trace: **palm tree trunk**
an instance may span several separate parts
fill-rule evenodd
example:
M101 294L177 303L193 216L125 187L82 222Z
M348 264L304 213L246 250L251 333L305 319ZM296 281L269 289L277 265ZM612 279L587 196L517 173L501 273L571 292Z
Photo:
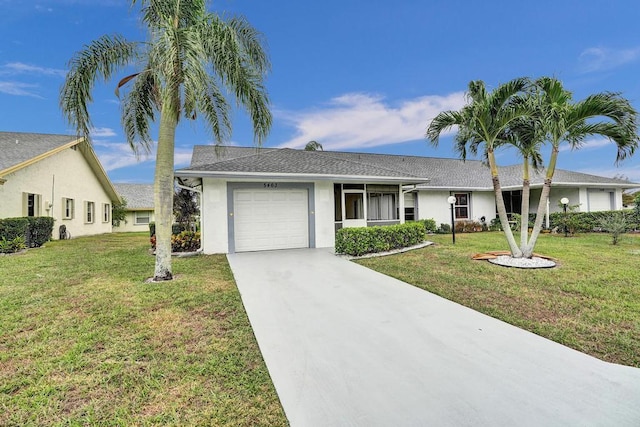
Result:
M521 240L520 249L524 252L527 244L528 238L529 210L530 200L530 185L529 166L528 157L525 156L523 164L523 186L522 190L521 213Z
M539 201L536 218L531 236L527 245L523 250L523 256L527 258L531 258L540 232L542 228L542 224L546 211L547 202L550 193L553 175L554 175L559 151L558 145L556 142L553 146L548 168L547 169L544 183Z
M171 255L171 238L173 215L174 171L174 156L175 134L177 122L176 96L168 96L163 103L161 113L155 172L154 191L156 234L156 257L154 277L154 281L161 281L172 280Z
M498 171L493 150L488 150L488 157L491 170L492 180L495 194L497 210L501 225L506 237L512 256L513 257L518 258L522 257L522 252L519 248L510 227L507 215L500 183L498 175Z

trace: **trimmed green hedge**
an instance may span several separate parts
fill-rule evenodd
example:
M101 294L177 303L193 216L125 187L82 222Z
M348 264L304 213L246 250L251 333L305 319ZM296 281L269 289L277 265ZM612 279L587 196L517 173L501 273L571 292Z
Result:
M10 218L0 219L0 239L4 239L10 241L18 237L26 238L29 226L29 219L26 217L18 217L16 218Z
M53 217L28 217L29 227L26 242L29 247L40 247L47 241L51 240L53 231L54 221Z
M20 217L12 218L0 219L0 240L7 242L12 242L16 239L22 239L23 243L28 247L37 247L41 246L46 242L51 240L54 222L54 219L50 217Z
M640 229L640 219L636 217L630 209L623 211L612 211L590 212L567 212L567 223L572 232L586 232L601 231L602 227L602 222L604 219L625 217L629 223L630 229ZM555 212L550 214L550 229L557 227L563 230L565 222L564 212Z
M336 236L335 249L336 253L358 256L370 253L377 253L406 247L418 244L426 240L426 232L424 224L420 222L409 223L387 226L362 227L354 228L343 228L337 231Z

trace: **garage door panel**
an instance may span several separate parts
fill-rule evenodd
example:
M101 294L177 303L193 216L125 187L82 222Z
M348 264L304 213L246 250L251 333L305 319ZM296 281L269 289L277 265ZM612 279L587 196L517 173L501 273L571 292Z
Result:
M308 195L307 190L290 189L243 189L234 191L234 239L236 252L277 249L302 248L309 246L308 201Z
M601 211L605 211L613 209L612 204L612 193L608 191L588 190L589 206L589 211L594 212Z

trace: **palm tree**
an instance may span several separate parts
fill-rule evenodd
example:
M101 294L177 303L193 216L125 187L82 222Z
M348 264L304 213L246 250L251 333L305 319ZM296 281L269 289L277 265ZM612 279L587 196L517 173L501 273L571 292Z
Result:
M440 135L454 126L458 126L458 132L456 136L456 148L460 154L462 159L466 159L467 147L475 152L481 144L484 148L484 153L489 166L493 184L499 218L513 257L521 257L522 253L516 242L509 225L499 178L497 165L494 152L503 141L508 130L519 118L525 117L529 114L528 107L524 101L523 92L527 90L530 83L527 78L517 78L500 86L491 92L487 92L483 81L470 81L467 94L468 104L458 111L447 111L439 113L430 123L425 135L432 145L437 146Z
M615 93L605 92L592 95L579 102L573 103L571 93L563 88L562 82L554 78L544 77L535 81L541 107L540 116L546 137L551 146L551 153L539 202L533 231L528 243L523 249L523 256L531 258L539 233L540 233L561 143L566 142L574 149L579 148L587 136L600 135L615 143L617 147L616 163L633 154L638 145L637 124L637 113L628 100Z
M524 102L528 103L529 115L517 118L505 133L501 139L502 144L516 148L522 158L522 198L521 202L520 247L522 251L526 247L528 240L530 197L530 167L537 171L541 169L543 161L541 153L541 148L544 141L544 132L537 110L538 107L533 97L526 93Z
M198 113L204 118L218 144L227 139L231 131L230 106L224 95L232 95L251 117L256 144L260 145L268 133L271 125L271 114L268 107L269 102L263 81L270 66L260 35L245 19L234 17L225 19L207 11L206 0L132 0L132 5L140 4L143 22L148 29L149 39L145 42L129 41L118 35L102 37L86 46L70 60L70 68L61 91L60 104L66 117L80 135L88 137L92 124L87 106L92 100L91 92L97 79L108 80L118 71L132 65L139 71L120 80L116 92L131 81L131 86L122 99L122 121L127 140L134 151L143 150L149 151L151 146L150 125L159 115L159 130L156 159L154 194L157 243L154 281L172 280L171 261L171 236L175 132L180 118L195 119Z
M312 140L307 143L304 148L305 151L323 151L323 145L314 140Z

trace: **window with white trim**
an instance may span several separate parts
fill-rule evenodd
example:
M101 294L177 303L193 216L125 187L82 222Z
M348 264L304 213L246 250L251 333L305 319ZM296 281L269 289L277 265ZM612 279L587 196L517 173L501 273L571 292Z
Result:
M62 198L62 213L63 219L73 219L74 217L74 199L66 198Z
M150 222L150 211L136 211L135 214L134 224L137 225L142 225L149 224Z
M95 203L90 201L86 201L88 202L85 202L85 223L93 223L95 219Z
M110 222L111 218L111 208L110 204L103 204L102 221L103 223L107 223Z
M454 205L455 211L455 219L469 219L470 215L469 216L470 210L470 193L454 193L456 200L455 207Z
M36 217L41 215L41 195L32 193L23 193L23 215L30 217Z

